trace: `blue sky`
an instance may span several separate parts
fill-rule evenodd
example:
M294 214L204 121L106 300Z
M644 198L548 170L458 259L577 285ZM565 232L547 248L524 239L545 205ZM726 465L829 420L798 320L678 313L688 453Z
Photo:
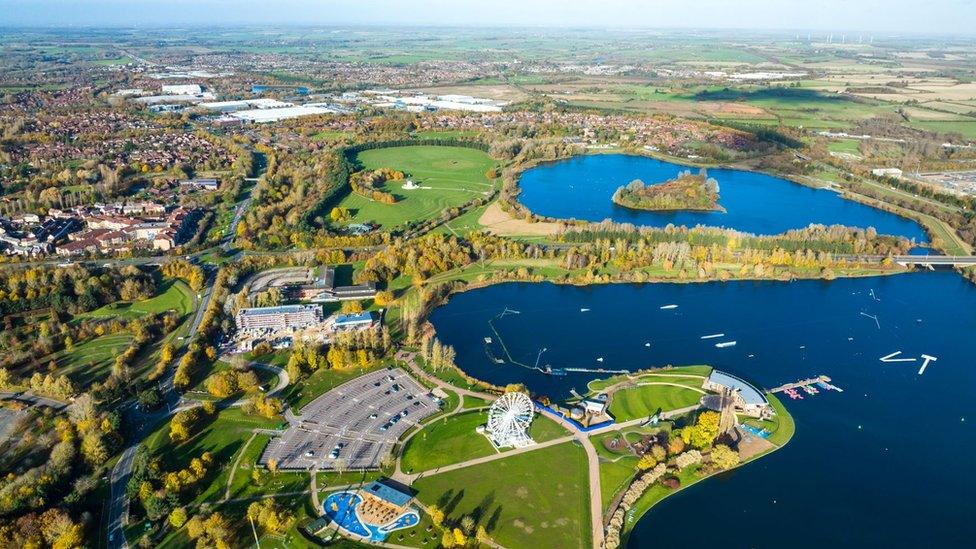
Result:
M859 30L904 33L941 33L976 34L976 0L548 0L140 0L0 0L0 25L27 26L132 26L278 24L329 25L365 24L402 25L554 26L673 27L713 28Z

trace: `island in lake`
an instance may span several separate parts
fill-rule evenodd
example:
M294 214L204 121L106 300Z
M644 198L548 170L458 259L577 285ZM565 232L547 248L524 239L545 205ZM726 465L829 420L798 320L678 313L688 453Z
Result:
M680 173L677 177L658 184L646 184L639 179L635 179L625 186L618 187L612 196L612 200L615 204L631 209L655 211L674 211L681 210L704 211L726 211L718 204L719 194L719 187L716 180L709 177L703 168L697 175L687 170Z

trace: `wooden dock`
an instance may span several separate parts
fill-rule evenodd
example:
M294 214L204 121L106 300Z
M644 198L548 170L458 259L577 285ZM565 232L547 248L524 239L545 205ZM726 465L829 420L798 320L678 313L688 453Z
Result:
M769 390L772 393L777 393L785 391L789 389L796 389L805 387L810 385L814 385L821 383L825 384L828 388L839 392L843 392L842 389L831 384L831 378L825 375L821 375L816 377L785 384Z

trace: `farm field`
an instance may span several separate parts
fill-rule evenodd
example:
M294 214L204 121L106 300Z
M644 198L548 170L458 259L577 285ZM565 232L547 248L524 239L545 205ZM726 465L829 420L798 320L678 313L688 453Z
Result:
M502 545L510 547L585 547L590 539L586 457L582 449L574 443L569 442L490 462L419 479L413 486L419 490L418 498L426 505L437 505L450 520L457 520L470 514L477 524L484 525L491 537Z
M459 206L473 199L484 196L492 189L494 183L487 179L486 172L494 165L494 161L482 151L461 147L433 146L406 146L371 150L360 153L357 158L363 169L390 168L404 172L408 178L422 188L411 190L403 190L399 182L385 184L384 189L397 197L396 204L381 204L354 193L349 194L341 200L337 207L349 209L354 223L373 222L387 229L411 222L422 221L437 217L446 209Z

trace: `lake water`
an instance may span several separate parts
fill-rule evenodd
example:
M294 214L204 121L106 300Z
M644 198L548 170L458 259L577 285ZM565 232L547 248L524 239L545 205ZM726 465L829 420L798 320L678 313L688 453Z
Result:
M814 224L874 227L879 233L902 236L927 243L927 236L921 226L914 221L843 198L836 192L803 186L781 178L754 172L728 169L709 169L708 174L719 182L721 204L728 212L654 212L629 209L613 204L611 197L617 188L639 178L648 184L661 182L675 177L679 172L690 169L697 174L697 169L642 156L618 154L597 154L580 156L531 168L522 174L520 201L534 213L555 218L601 221L607 219L623 223L659 227L671 224L692 227L698 225L718 226L756 234L776 234Z
M699 483L659 504L638 523L629 547L700 547L713 544L731 547L916 547L963 546L976 515L976 477L970 471L976 448L976 407L973 402L976 373L973 342L976 331L976 289L953 272L925 272L886 277L822 281L572 286L514 283L493 286L457 295L431 315L440 339L456 348L458 364L470 374L497 384L524 382L535 392L565 398L572 387L581 392L597 374L551 376L510 364L495 364L488 356L504 355L502 341L513 358L529 366L578 367L637 369L668 364L709 364L767 387L820 374L830 375L845 393L828 392L794 401L781 397L798 424L796 435L786 447L740 469ZM919 376L920 362L882 363L879 358L899 350L903 357L919 357L923 353L939 357ZM738 345L718 350L715 341L736 340ZM702 335L726 333L722 339L701 340ZM520 311L499 317L505 308Z

